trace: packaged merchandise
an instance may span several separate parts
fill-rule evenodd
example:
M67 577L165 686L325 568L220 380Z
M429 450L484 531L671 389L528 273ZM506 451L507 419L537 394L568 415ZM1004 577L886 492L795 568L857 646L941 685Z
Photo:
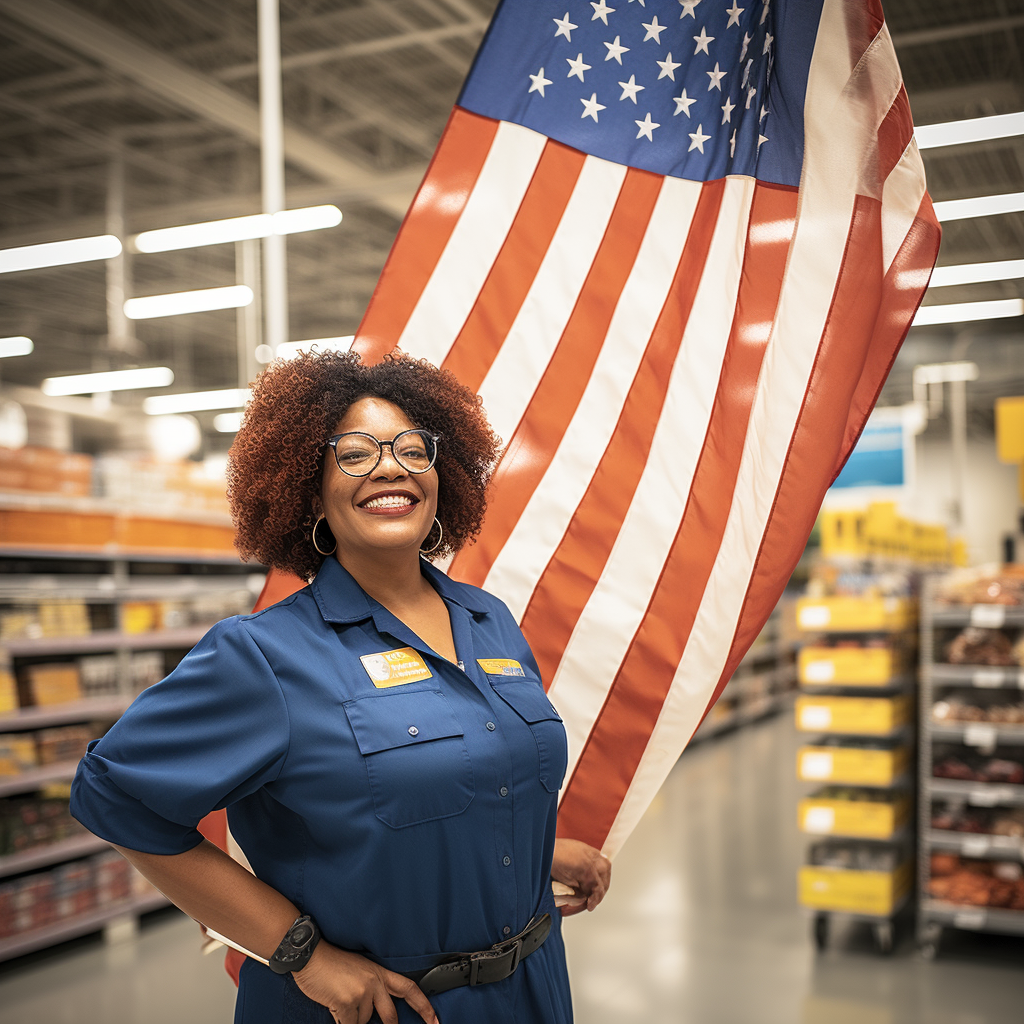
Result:
M1000 567L985 567L959 570L949 574L944 580L937 593L937 603L954 606L959 605L994 604L1009 606L1024 606L1024 565L1008 565Z
M1012 785L1024 785L1024 753L1010 749L1005 756L989 756L958 748L938 747L935 752L935 760L933 766L933 776L937 778L988 783L996 783Z
M0 668L0 714L5 714L16 710L20 707L16 681L14 675L6 665Z
M103 732L102 725L72 725L42 730L34 734L37 750L37 759L40 766L67 761L78 761L85 753L89 741Z
M81 693L79 669L77 663L63 663L30 665L24 668L19 679L19 697L21 706L52 706L81 699Z
M99 697L116 695L119 691L118 656L111 654L83 656L78 661L82 697Z
M38 755L34 736L30 733L12 733L10 734L0 734L0 776L6 776L17 775L38 765Z
M959 633L945 648L945 658L948 663L958 665L973 665L997 667L1008 667L1020 664L1014 645L1007 633L1000 629L968 626Z
M0 855L10 855L34 848L51 845L76 835L82 834L86 831L70 814L68 796L53 796L38 793L27 796L0 798Z
M935 702L932 709L932 717L935 722L987 722L995 724L1012 725L1024 725L1024 699L1014 701L999 693L981 693L975 691L947 691L946 698Z
M1006 809L987 809L970 807L961 802L938 802L933 806L931 818L931 827L939 830L973 834L1002 836L1024 839L1024 808Z
M952 853L936 852L931 855L928 892L931 897L945 902L980 907L990 907L1024 911L1024 869L1018 861L989 861L964 858Z

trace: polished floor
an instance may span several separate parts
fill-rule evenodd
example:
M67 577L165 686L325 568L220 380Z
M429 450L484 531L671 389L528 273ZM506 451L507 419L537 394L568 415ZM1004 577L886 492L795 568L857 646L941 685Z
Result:
M611 893L598 912L565 922L578 1024L1020 1024L1024 1019L1024 941L962 933L948 937L936 962L920 960L907 933L892 957L882 958L872 948L870 934L856 927L837 931L827 952L816 954L809 938L809 919L796 907L795 868L802 843L793 825L798 786L794 779L796 739L789 716L783 715L697 746L686 754L616 862ZM233 992L217 956L201 957L194 924L172 911L152 916L136 939L107 945L97 938L0 966L0 1024L220 1024L231 1019Z

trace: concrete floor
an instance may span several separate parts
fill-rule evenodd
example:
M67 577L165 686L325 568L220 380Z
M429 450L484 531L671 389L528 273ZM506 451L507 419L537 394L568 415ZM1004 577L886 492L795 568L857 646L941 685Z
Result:
M796 907L795 874L802 844L794 825L798 785L794 779L796 736L787 714L695 747L684 757L615 864L612 891L598 912L567 920L566 933L578 1024L989 1024L1020 1024L1024 1019L1024 940L957 933L945 939L939 959L929 964L916 956L908 930L892 958L879 958L864 927L839 929L825 954L816 954L809 938L809 919ZM194 925L172 910L151 916L136 939L111 946L93 938L0 966L0 1024L223 1024L232 1018L233 991L217 955L201 958Z

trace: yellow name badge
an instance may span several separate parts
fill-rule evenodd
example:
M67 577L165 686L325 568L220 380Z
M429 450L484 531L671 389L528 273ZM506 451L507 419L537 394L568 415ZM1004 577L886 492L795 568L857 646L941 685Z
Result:
M524 677L525 673L518 661L511 659L477 659L478 663L486 674L491 675Z
M387 688L432 678L432 674L420 654L410 647L362 656L360 660L376 688Z

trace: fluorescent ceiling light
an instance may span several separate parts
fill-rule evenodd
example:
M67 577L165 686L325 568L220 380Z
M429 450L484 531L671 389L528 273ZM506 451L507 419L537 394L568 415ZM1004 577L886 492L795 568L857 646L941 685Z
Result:
M22 336L15 336L11 337L0 338L0 358L4 358L27 355L33 351L34 347L33 342L29 338Z
M250 397L250 389L225 389L220 390L156 396L145 399L143 403L143 411L150 415L158 415L243 407Z
M50 396L60 396L103 393L113 391L164 387L173 383L174 377L173 373L168 367L151 367L145 368L83 374L48 378L43 381L42 388L43 393Z
M915 127L915 137L919 149L933 148L1010 137L1024 134L1024 112L1011 113Z
M323 229L335 226L342 221L342 213L335 205L323 205L269 214L261 214L217 220L143 232L134 237L132 244L139 253L155 253L251 239Z
M981 283L1024 278L1024 259L991 262L984 262L936 268L932 274L930 283L932 287L941 287L964 284Z
M936 216L941 221L949 221L1024 211L1024 192L1004 194L938 202L934 204Z
M246 285L238 285L133 298L124 302L124 313L131 320L148 319L196 312L235 308L249 305L254 297L252 290Z
M293 342L286 342L279 345L276 354L278 358L287 359L296 358L300 353L311 352L315 348L317 352L336 351L349 351L354 340L354 335L338 337L313 339Z
M240 428L243 414L240 410L239 412L230 412L217 414L213 419L213 424L216 431L226 433L236 433Z
M1017 298L997 300L925 306L920 307L911 326L918 326L948 323L956 323L980 320L1019 316L1024 314L1024 300Z
M114 235L102 235L0 250L0 273L59 266L112 258L118 256L122 250L121 241Z

